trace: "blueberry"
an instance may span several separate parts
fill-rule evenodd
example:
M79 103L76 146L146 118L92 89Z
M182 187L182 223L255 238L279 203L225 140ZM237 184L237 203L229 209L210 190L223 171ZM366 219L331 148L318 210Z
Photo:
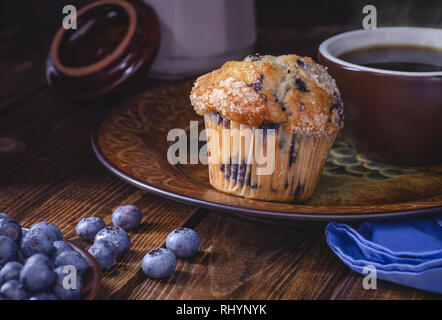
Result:
M44 254L50 256L54 249L53 242L54 242L50 236L45 232L38 228L36 229L31 228L24 238L21 244L21 250L25 257L29 257L35 254L39 253Z
M22 235L21 240L19 245L19 249L17 257L17 261L23 264L25 263L26 257L23 253L21 249L23 242L23 240L29 231L31 229L22 227L21 229L22 231Z
M295 83L295 85L296 89L297 89L303 92L309 92L309 90L306 85L304 81L302 79L298 78L296 78Z
M48 292L40 292L31 297L29 300L59 300L57 296L52 293Z
M112 268L116 263L116 259L117 255L115 246L110 242L106 240L101 240L93 244L88 250L88 251L99 263L102 270L106 271Z
M97 217L88 217L81 219L78 223L76 227L76 233L81 237L84 239L92 242L93 241L96 234L102 229L106 227L106 226L105 222L101 219Z
M250 86L254 88L254 90L258 92L262 91L263 78L264 76L265 75L261 74L257 81L250 84Z
M22 240L24 238L29 231L31 229L22 227L21 229L22 231Z
M305 61L303 59L299 58L296 60L297 65L301 67L305 67Z
M58 227L54 224L50 222L43 221L37 223L32 226L30 230L39 230L44 233L48 236L48 238L52 240L52 242L59 240L63 240L63 236L62 233Z
M303 193L304 189L304 186L300 184L300 185L297 186L295 191L294 196L295 199L299 198L299 196Z
M214 114L216 115L217 120L217 124L219 125L223 123L223 119L219 113Z
M15 261L9 261L1 268L0 273L0 284L10 280L19 280L20 272L24 266L20 263Z
M27 257L24 255L21 249L23 242L23 240L29 231L31 229L22 227L21 229L22 231L22 235L21 240L18 247L19 248L16 260L17 261L23 264L24 264Z
M117 256L121 256L125 254L129 249L131 243L128 233L121 228L111 226L103 229L98 232L95 237L94 242L97 242L103 240L108 240L114 245L116 250Z
M53 256L56 257L62 253L66 251L75 251L71 245L65 241L63 240L57 240L59 241L54 241L53 244L54 249Z
M0 267L1 267L7 263L8 261L15 260L17 256L18 252L18 247L15 241L8 237L4 236L0 236Z
M52 261L48 256L41 254L34 254L26 260L24 267L28 264L30 265L32 264L36 264L45 266L45 267L53 269L54 267L54 265Z
M20 281L27 290L36 292L43 291L49 288L53 282L55 278L54 266L52 262L47 256L40 254L36 254L28 258L20 274Z
M73 273L67 266L60 266L55 269L56 277L52 289L53 293L60 299L65 300L75 300L81 298L82 284L82 279L81 275Z
M0 212L0 219L3 218L10 218L7 214Z
M18 243L20 242L22 235L22 231L19 223L15 220L9 217L2 216L1 218L0 216L0 236L6 236Z
M177 262L176 258L172 251L168 249L164 248L158 248L148 252L142 259L142 270L148 277L153 278L162 278L167 277L173 274L175 270Z
M335 109L337 110L338 116L338 125L340 125L342 121L344 114L344 110L342 101L339 93L335 91L334 94L334 95L336 99L335 103L330 107L330 113Z
M79 252L71 250L73 251L65 251L56 257L54 263L56 267L66 265L70 265L75 267L78 273L78 274L83 275L86 273L88 266L88 262Z
M259 61L261 59L259 54L257 53L249 55L245 58L249 58L248 59L253 62L254 61Z
M20 249L19 247L17 257L16 256L16 261L22 264L24 264L27 258Z
M226 129L230 129L230 127L231 123L229 119L223 119L223 127Z
M167 236L166 243L167 248L171 250L176 256L182 258L186 258L194 255L198 250L200 243L200 238L197 233L193 230L188 228L179 228L174 230Z
M119 207L113 212L112 217L112 221L114 225L121 228L126 230L130 230L136 228L140 224L142 217L140 210L136 207L132 205L124 205Z
M21 283L17 280L9 280L2 285L0 289L0 294L1 294L12 300L23 300L27 299L28 295L27 291L24 288Z
M0 294L0 301L5 301L10 299L6 296L2 294Z

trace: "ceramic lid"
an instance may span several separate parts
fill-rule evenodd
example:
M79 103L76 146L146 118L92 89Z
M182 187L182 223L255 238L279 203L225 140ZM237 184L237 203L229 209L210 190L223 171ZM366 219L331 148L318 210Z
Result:
M62 26L57 32L52 42L46 65L46 76L48 83L54 87L57 93L71 99L92 99L107 96L127 86L129 82L138 76L145 73L154 60L159 44L159 27L157 17L153 9L140 0L105 0L93 2L77 12L77 29L66 29Z

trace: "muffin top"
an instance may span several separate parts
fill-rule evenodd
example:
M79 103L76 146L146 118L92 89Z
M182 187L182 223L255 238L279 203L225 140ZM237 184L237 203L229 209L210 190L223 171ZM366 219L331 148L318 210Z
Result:
M243 61L228 61L220 68L202 76L197 79L191 92L190 98L196 112L201 115L208 113L215 112L228 119L252 126L261 126L273 123L280 123L286 131L309 135L328 135L335 134L343 125L343 104L337 87L333 78L329 75L324 67L316 63L310 57L301 57L293 54L280 56L260 55L256 54L247 56Z

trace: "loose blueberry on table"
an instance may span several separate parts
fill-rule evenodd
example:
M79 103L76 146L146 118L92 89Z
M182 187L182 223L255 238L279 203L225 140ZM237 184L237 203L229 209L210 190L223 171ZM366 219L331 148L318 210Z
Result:
M123 256L129 249L131 243L130 238L126 231L118 227L111 226L103 229L98 232L95 237L94 243L100 242L98 241L106 240L110 242L114 245L118 257Z
M158 248L148 252L142 259L142 269L145 274L149 277L155 279L168 277L173 274L176 268L177 261L175 256L171 250L164 248Z
M98 262L102 270L106 271L112 268L116 263L117 251L115 247L110 241L106 240L100 240L92 245L88 250L88 251Z
M177 257L183 258L187 258L193 256L198 250L200 243L200 239L198 235L194 230L187 228L179 228L174 230L167 236L166 243L167 248L171 250Z
M112 217L112 221L115 226L121 228L125 230L131 230L135 228L140 224L142 217L140 210L136 207L132 205L124 205L119 207L113 212Z
M87 217L82 219L78 222L78 223L76 227L76 232L80 237L84 239L92 242L98 232L106 227L106 225L104 221L98 217Z

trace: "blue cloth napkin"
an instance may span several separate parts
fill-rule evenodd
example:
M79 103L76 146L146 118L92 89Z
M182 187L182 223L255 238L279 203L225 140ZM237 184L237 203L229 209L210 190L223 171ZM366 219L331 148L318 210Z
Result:
M442 294L442 216L433 219L389 222L365 222L356 230L347 225L333 222L328 224L325 231L328 245L341 260L354 271L366 275L363 271L364 267L371 266L376 267L376 275L378 279L386 280L403 285Z

